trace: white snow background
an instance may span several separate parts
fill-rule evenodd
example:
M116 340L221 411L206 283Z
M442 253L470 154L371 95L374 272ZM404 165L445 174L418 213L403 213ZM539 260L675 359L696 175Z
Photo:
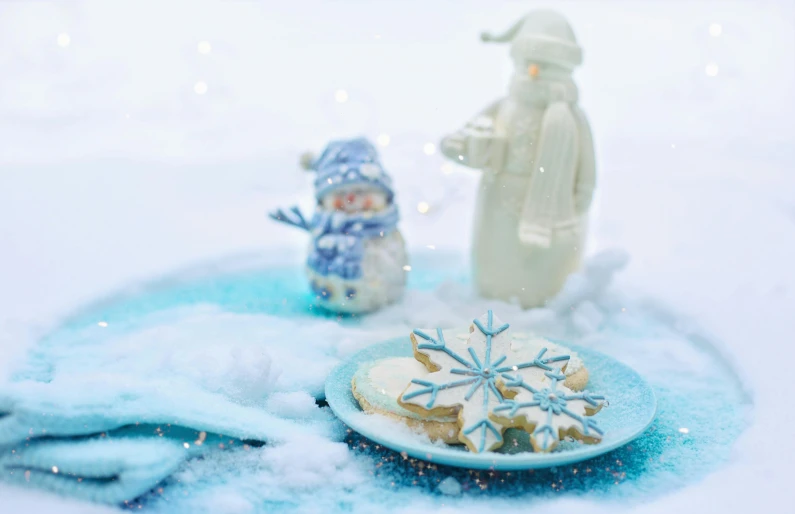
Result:
M448 251L468 248L476 173L444 166L439 153L425 154L424 145L437 140L505 91L511 71L507 46L480 44L480 30L502 31L530 8L553 5L569 18L585 51L585 65L575 74L596 138L599 180L589 253L616 246L627 250L631 261L616 283L622 291L651 298L709 336L740 372L754 399L753 425L737 441L733 461L701 482L633 510L639 512L707 512L780 511L790 505L793 402L786 383L795 355L795 5L789 1L518 1L138 2L104 1L24 2L0 0L0 379L18 360L30 340L83 302L123 286L192 264L232 254L294 248L296 264L304 255L304 236L268 222L263 214L273 206L310 201L310 177L297 169L297 154L339 136L389 134L381 156L394 177L403 214L402 229L412 248ZM108 509L0 484L0 512L104 512ZM286 465L301 448L265 448L269 464L259 481L290 480L311 484L323 475ZM342 485L356 480L356 471L336 442L314 445ZM232 490L207 507L231 512L245 508ZM562 512L593 508L584 499L557 501ZM426 216L416 211L418 202L430 203ZM198 51L202 40L210 43L209 54Z

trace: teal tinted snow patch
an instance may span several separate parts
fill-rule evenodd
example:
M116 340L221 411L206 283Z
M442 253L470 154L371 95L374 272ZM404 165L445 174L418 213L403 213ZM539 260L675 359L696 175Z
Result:
M141 421L154 427L180 424L194 435L205 429L215 451L173 453L148 440L166 437L149 433L105 453L103 443L93 443L77 469L86 475L106 469L114 455L133 455L123 469L153 471L134 474L136 481L125 495L147 490L133 505L149 511L192 512L199 510L278 512L282 511L375 512L394 506L434 509L442 504L472 510L503 507L516 509L553 496L640 502L700 480L728 460L732 445L745 426L749 402L734 373L700 340L678 331L673 321L608 287L618 258L597 256L549 309L523 311L513 304L478 299L471 293L461 259L415 257L404 302L369 316L339 318L317 310L299 267L252 268L169 278L109 298L83 309L35 345L24 368L17 371L13 382L0 387L0 450L4 464L26 445L59 444L33 453L69 462L81 453L68 447L105 432L115 437L119 427ZM490 308L518 330L532 330L606 353L635 368L654 388L660 411L649 431L629 445L581 464L529 472L468 471L428 464L401 456L348 432L323 409L312 410L305 393L319 398L327 372L363 347L422 328L464 325ZM24 470L3 468L3 479L40 486L69 495L105 501L131 500L122 493L81 495L78 488L53 485L58 479L26 480ZM115 475L90 483L102 487L116 483ZM33 419L34 412L47 412L51 415ZM258 447L250 438L269 442Z

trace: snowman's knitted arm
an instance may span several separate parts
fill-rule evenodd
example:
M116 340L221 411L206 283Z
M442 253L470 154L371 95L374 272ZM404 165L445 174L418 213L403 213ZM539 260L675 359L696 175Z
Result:
M294 206L287 211L279 209L268 214L270 218L283 223L308 231L311 231L311 226L303 216L298 208Z
M579 158L577 174L574 190L574 198L576 213L581 214L586 213L591 204L596 183L596 169L593 139L589 124L585 115L580 109L575 107L573 110L579 129L580 140L579 141Z

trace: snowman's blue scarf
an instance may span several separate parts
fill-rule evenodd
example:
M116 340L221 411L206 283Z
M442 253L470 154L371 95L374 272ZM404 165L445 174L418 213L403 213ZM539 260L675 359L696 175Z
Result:
M380 213L367 215L317 211L309 223L297 207L293 207L286 212L280 209L269 215L273 219L303 229L310 233L314 239L313 248L307 260L308 267L322 276L335 275L346 280L355 280L362 277L361 265L364 254L364 241L371 238L384 237L396 229L399 216L397 206L393 204Z

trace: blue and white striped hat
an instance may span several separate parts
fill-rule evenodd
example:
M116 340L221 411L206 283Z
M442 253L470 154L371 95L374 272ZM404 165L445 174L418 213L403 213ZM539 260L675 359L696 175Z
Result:
M330 142L320 156L311 163L310 169L318 173L315 182L315 195L318 200L329 192L341 187L357 184L374 186L384 191L387 195L387 199L390 203L394 196L391 179L380 163L378 154L374 146L365 137L347 140L339 140Z

